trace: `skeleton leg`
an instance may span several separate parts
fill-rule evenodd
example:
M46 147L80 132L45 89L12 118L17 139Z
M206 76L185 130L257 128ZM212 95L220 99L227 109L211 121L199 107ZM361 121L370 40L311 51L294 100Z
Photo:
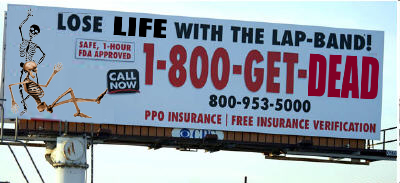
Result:
M95 102L99 104L100 104L101 100L105 95L108 89L107 89L102 93L95 99L87 99L79 98L75 98L75 102ZM74 101L74 99L70 98L72 99L70 99L56 103L54 104L53 102L52 108L56 107L63 104L69 103Z
M53 108L58 106L61 105L68 103L76 101L74 102L95 102L96 99L85 99L79 98L71 99L73 98L66 100L65 100L57 103L52 106Z
M63 93L60 97L55 100L51 106L49 106L48 111L51 112L53 108L58 106L64 104L72 102L74 102L75 105L77 109L78 113L82 114L78 116L85 115L79 112L79 108L77 106L77 102L95 102L99 104L100 104L101 100L105 95L107 91L107 89L102 93L95 99L91 99L75 98L74 94L72 90L72 89L68 89L65 93ZM66 100L64 101L58 102L61 98L69 93L70 92L71 92L71 99Z
M71 96L71 99L68 100L72 100L69 102L73 102L76 108L77 112L77 113L74 114L75 117L78 116L86 118L91 118L91 117L86 115L82 113L80 113L80 110L77 104L77 102L73 91L70 87L68 90L61 95L54 101L52 105L48 106L47 110L51 113L53 112L52 108L55 107L56 103L63 97L68 94L72 95Z

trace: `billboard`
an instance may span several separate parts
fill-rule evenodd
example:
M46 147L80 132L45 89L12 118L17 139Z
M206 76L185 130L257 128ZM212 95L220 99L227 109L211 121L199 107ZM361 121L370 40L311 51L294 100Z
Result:
M9 5L7 10L5 65L5 114L5 118L44 119L62 120L74 122L120 124L178 128L252 132L280 134L366 139L379 139L382 99L383 31L361 30L256 22L198 18L134 13L17 5Z

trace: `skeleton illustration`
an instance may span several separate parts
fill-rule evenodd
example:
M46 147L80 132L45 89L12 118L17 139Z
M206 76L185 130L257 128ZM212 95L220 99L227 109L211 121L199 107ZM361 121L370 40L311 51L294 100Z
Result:
M25 39L24 38L22 32L22 27L29 18L31 16L33 16L31 10L28 10L28 14L26 19L23 20L19 27L20 35L21 33L22 42L20 45L20 55L21 57L25 57L25 62L32 61L33 56L36 52L36 48L37 48L41 51L43 55L40 59L38 63L39 64L42 62L45 57L45 53L42 50L37 44L32 41L32 39L40 33L40 29L38 25L32 24L29 31L29 40Z
M63 68L61 62L54 66L53 72L49 79L45 85L41 85L31 80L30 77L35 78L34 72L37 77L37 64L33 61L28 61L23 65L23 69L27 74L27 75L23 82L8 85L10 90L12 99L12 106L11 108L14 114L18 112L18 106L14 99L11 87L14 85L23 85L25 92L35 100L37 104L37 108L39 112L43 112L45 109L52 114L53 108L63 104L73 102L75 106L77 111L74 115L75 117L78 116L86 118L92 118L85 114L81 113L79 108L76 102L95 102L100 104L101 99L106 95L107 89L102 93L95 99L89 99L75 98L75 95L72 89L70 88L56 99L50 106L40 100L44 96L44 92L42 87L47 87L52 79L55 75L57 73ZM58 101L67 94L71 94L71 99L66 100L59 102Z
M30 28L29 33L29 40L25 39L24 39L22 31L22 26L26 23L30 16L33 16L31 10L28 10L28 13L27 18L23 20L19 27L19 29L21 36L22 42L19 49L20 53L20 57L25 57L25 62L32 61L33 56L36 52L36 48L37 48L42 52L42 56L39 61L38 64L39 64L43 61L45 57L45 53L42 50L37 44L32 41L32 39L40 33L40 29L38 25L33 24ZM21 103L22 103L24 107L24 111L22 111L20 115L23 115L27 110L27 106L25 102L25 100L29 98L29 94L26 98L24 98L22 90L22 85L19 85L19 89L22 100ZM20 83L22 80L24 69L21 69ZM24 64L24 62L21 62L20 64L22 68ZM37 81L38 83L38 78Z

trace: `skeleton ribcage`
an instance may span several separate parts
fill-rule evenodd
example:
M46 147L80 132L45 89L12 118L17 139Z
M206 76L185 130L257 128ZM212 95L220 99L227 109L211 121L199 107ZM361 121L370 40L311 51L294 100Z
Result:
M38 99L43 97L44 96L44 92L40 86L38 84L34 82L31 82L26 84L27 93L33 97L34 99Z
M20 50L19 48L20 53L20 57L25 57L25 61L27 62L28 61L32 61L32 59L33 55L37 52L36 51L37 44L36 44L32 42L27 41L29 40L24 40L20 45Z

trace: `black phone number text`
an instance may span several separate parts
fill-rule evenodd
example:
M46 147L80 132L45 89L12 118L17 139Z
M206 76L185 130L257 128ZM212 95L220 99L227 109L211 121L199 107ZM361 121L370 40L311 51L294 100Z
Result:
M229 96L221 95L218 96L213 94L209 98L209 107L232 108L239 108L243 107L245 109L260 110L267 110L284 111L291 112L289 111L299 112L303 112L308 113L311 109L311 104L309 100L290 99L286 99L278 98L274 101L269 99L265 97L250 97L246 96L241 98L233 96Z

